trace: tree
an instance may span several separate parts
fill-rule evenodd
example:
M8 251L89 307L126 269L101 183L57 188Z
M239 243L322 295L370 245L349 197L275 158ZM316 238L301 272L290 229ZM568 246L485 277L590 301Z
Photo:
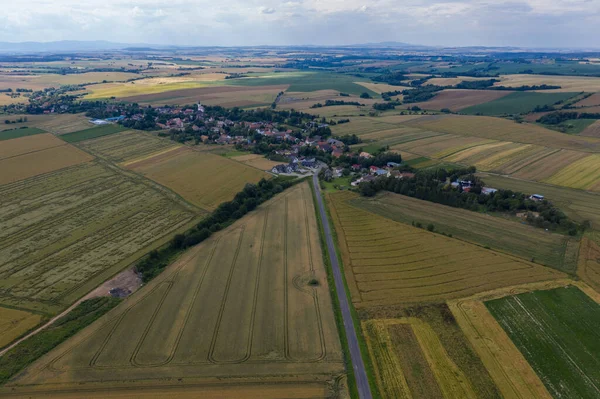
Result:
M370 93L364 92L360 95L360 98L366 99L370 99L372 97L368 94Z

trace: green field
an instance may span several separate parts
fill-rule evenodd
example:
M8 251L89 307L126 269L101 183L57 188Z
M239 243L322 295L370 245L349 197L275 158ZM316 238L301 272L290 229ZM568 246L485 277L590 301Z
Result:
M487 308L500 324L534 369L550 393L556 398L598 398L600 394L600 329L600 305L593 300L576 287L570 286L546 291L536 291L502 298L486 302Z
M76 132L61 135L60 138L67 142L72 143L100 137L109 135L114 134L125 130L127 129L117 124L107 125L99 126L84 130Z
M560 131L564 133L571 134L579 134L591 125L596 122L596 119L571 119L563 122L558 125L540 125L549 129Z
M497 250L515 255L566 272L575 273L579 244L577 240L558 234L550 233L538 228L503 218L450 207L392 193L387 193L373 198L360 197L350 202L353 205L393 220L408 224L419 222L424 226L433 223L436 232L450 234L454 237Z
M507 189L529 193L535 193L543 195L550 201L564 212L569 217L579 222L590 221L593 228L600 228L600 194L597 194L580 190L517 179L510 178L494 175L480 174L480 176L486 184L486 186L497 188Z
M227 80L227 84L239 86L262 86L290 84L288 91L293 92L306 92L329 89L347 93L359 95L365 91L374 97L378 97L378 94L353 82L364 80L358 77L334 73L318 72L280 72L248 78L231 79Z
M528 92L514 92L504 97L485 103L469 107L461 110L461 113L470 114L477 114L491 116L509 114L521 114L533 111L537 106L541 107L545 105L551 106L560 101L565 101L578 93L550 93Z
M0 141L34 135L44 133L46 132L42 130L37 128L18 128L20 129L6 130L0 132Z

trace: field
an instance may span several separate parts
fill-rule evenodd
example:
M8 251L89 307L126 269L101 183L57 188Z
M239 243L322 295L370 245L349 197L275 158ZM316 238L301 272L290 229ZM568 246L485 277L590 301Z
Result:
M21 128L26 127L33 128L37 128L47 132L59 135L65 133L69 133L84 130L94 126L89 122L89 118L84 116L83 114L69 114L31 115L17 114L15 115L5 116L4 120L8 119L9 120L15 122L20 118L25 119L23 122L7 125L7 127L12 129L16 127Z
M538 228L510 220L421 200L392 193L388 193L372 198L360 197L349 202L354 206L396 221L409 224L413 222L419 222L426 226L430 223L434 224L436 231L451 234L456 238L518 256L527 260L535 259L535 263L540 263L565 272L574 273L577 265L578 241L559 234L550 233Z
M561 169L550 177L543 181L547 183L580 189L596 191L600 190L600 155L594 154L576 161Z
M461 112L469 114L491 115L520 114L531 112L537 107L541 107L546 105L550 106L558 102L563 102L578 94L576 93L565 92L557 93L519 92L514 92L500 98L484 103L462 109Z
M19 128L15 129L0 131L0 141L9 140L21 137L30 136L40 134L45 132L41 129L33 128Z
M576 107L586 107L599 106L600 104L600 93L595 93L590 96L573 104Z
M90 128L83 130L70 133L62 134L61 139L67 142L71 143L83 141L101 137L117 133L126 130L125 128L120 125L114 124L104 125Z
M581 136L596 137L600 137L600 121L596 121L585 129L584 131L580 133Z
M0 349L7 345L20 336L40 323L43 318L40 314L15 309L0 307Z
M600 393L600 338L597 327L600 322L600 305L573 285L561 288L524 293L484 302L486 306L539 376L550 393L555 397L597 398Z
M596 92L600 91L600 78L596 77L570 76L535 75L513 74L511 75L502 75L499 82L495 83L496 86L515 87L526 85L540 85L544 84L561 86L561 89L547 90L540 91L544 93L559 92Z
M512 92L507 91L485 90L473 90L447 89L442 91L430 100L426 102L412 104L408 104L411 106L415 105L428 110L440 110L446 108L452 111L460 111L466 108L484 103L504 97Z
M126 167L171 189L193 204L207 210L214 210L220 203L231 200L247 183L256 183L261 179L271 176L257 169L220 156L204 152L195 151L182 146L181 148L161 153L155 156L141 160L127 163Z
M355 82L355 83L368 89L375 93L380 94L385 92L400 91L410 89L410 87L404 86L391 85L383 83L365 82Z
M600 234L595 231L588 231L582 239L581 241L580 250L578 261L577 275L584 281L600 293Z
M277 397L277 392L286 397L307 397L330 396L341 389L334 380L344 372L344 365L322 258L310 187L304 183L271 200L238 222L191 249L160 275L94 324L48 354L8 384L2 393L5 397L57 390L83 394L88 390L113 389L116 396L141 385L150 397L160 397L166 388L187 389L186 398L205 390L215 395L218 388L222 398L232 394L236 397ZM258 383L265 390L264 396L256 392Z
M160 138L148 132L129 130L123 132L82 142L80 145L93 154L114 163L123 163L139 161L146 159L166 151L169 151L181 147L181 146L168 139Z
M174 232L198 220L198 211L148 182L142 181L136 176L99 162L88 162L0 186L0 195L3 205L0 211L0 304L52 314L58 312L166 239L170 239ZM42 153L71 146L65 145L33 154L27 164L39 166ZM64 159L62 154L56 161Z
M37 75L0 75L0 89L5 89L10 88L14 90L18 88L37 90L41 90L50 87L58 87L62 85L75 85L89 83L95 83L105 81L124 81L141 76L133 73L119 72L89 72L87 73L59 75L61 74L49 74L45 73Z
M357 197L355 193L339 192L328 196L345 269L345 273L353 302L357 308L373 306L430 302L438 302L514 284L555 279L564 274L512 256L486 249L473 244L436 234L382 217L351 205L347 202Z
M518 179L504 177L495 175L481 174L480 176L487 186L498 188L509 189L522 192L542 194L555 205L571 218L579 222L590 221L595 229L600 225L600 195L594 193L577 190L564 187L560 187Z
M406 123L426 130L437 131L452 134L470 136L529 144L534 144L551 148L576 150L587 152L600 152L600 140L595 138L572 136L528 124L520 124L503 119L490 117L466 116L447 115L443 116L434 116L422 117Z
M246 155L235 156L230 159L240 162L246 165L265 171L270 170L275 166L281 164L281 162L277 162L266 159L263 155L255 154L250 154Z
M87 162L93 159L93 157L77 148L63 142L51 134L43 134L34 136L27 136L16 139L5 141L0 149L0 168L3 172L0 176L0 185L5 184L12 183L46 173Z

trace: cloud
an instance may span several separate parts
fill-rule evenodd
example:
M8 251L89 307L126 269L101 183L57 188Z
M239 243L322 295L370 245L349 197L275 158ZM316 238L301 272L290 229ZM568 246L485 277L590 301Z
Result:
M600 46L596 39L600 34L600 0L403 0L284 0L168 0L29 0L17 8L9 6L11 0L0 0L0 40L13 41L42 40L110 40L122 42L141 42L163 44L212 45L297 44L348 44L383 41L399 41L433 45L518 45L551 47L575 45L580 46Z

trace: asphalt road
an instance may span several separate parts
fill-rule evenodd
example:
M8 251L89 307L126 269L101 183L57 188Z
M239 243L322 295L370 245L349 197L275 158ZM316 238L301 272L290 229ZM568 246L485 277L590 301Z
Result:
M315 173L313 176L313 181L316 192L316 196L319 210L323 226L330 260L332 267L336 290L342 314L344 327L347 339L353 368L360 399L371 399L372 397L369 384L361 354L355 328L352 317L338 260L327 215L324 207L319 184L318 177Z

